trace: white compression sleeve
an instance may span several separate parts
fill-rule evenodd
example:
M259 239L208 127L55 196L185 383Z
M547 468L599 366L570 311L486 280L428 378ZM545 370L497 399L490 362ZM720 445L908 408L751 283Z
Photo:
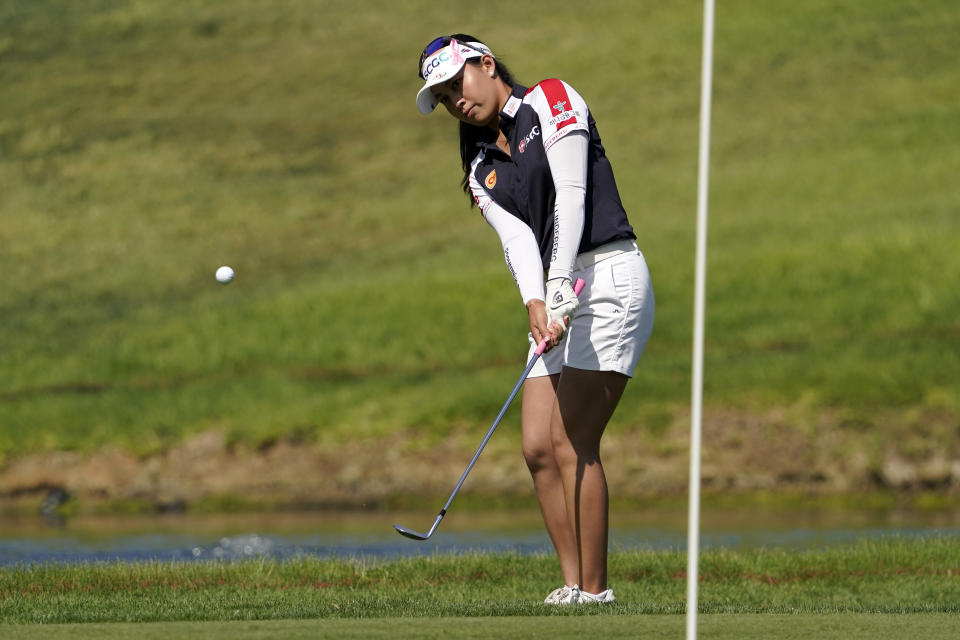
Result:
M561 278L570 278L573 264L578 252L584 225L587 172L588 134L582 131L575 131L556 141L546 152L556 191L554 214L554 244L549 268L548 279Z
M532 299L545 300L542 262L539 249L533 232L528 225L494 203L490 203L483 214L485 219L496 232L500 238L504 253L505 260L516 282L525 305Z

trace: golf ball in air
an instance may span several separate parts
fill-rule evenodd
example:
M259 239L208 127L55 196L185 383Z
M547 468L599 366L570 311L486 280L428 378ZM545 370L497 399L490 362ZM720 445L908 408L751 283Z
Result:
M227 266L222 266L217 269L216 273L216 277L217 281L223 284L229 283L233 280L234 276L234 271L231 267Z

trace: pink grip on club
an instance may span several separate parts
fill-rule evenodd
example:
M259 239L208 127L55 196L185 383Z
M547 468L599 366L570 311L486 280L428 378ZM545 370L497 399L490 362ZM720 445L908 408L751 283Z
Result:
M585 285L585 281L579 277L575 282L573 288L575 295L579 296L580 292L581 292ZM542 355L543 351L546 349L547 344L547 340L545 337L539 344L537 348L534 352L536 356Z

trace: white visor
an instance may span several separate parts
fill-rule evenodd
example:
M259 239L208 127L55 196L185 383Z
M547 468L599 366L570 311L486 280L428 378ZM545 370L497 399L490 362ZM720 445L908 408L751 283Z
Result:
M493 55L490 49L480 42L461 43L452 38L449 44L426 58L421 69L421 75L426 82L417 95L417 105L421 113L428 114L432 112L438 103L430 89L434 85L447 81L458 73L468 59L479 57L485 54Z

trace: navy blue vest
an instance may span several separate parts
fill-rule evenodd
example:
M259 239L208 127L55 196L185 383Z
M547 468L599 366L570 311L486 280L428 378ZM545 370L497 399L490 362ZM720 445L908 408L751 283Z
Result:
M577 254L589 251L615 240L636 238L620 199L610 162L606 156L594 119L579 96L560 80L545 80L529 90L519 85L513 87L511 96L500 115L500 128L509 142L511 155L506 154L493 143L483 143L473 166L473 177L483 190L484 194L473 193L477 201L483 194L531 227L539 247L544 267L549 267L553 246L554 206L556 193L546 154L546 148L569 131L580 129L589 132L589 153L584 228Z

